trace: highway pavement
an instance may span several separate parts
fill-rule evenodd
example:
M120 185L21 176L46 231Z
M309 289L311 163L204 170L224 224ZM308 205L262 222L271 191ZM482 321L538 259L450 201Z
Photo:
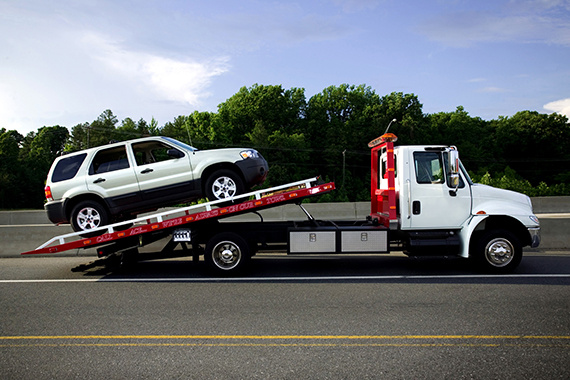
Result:
M188 258L145 261L128 268L96 267L80 271L71 271L91 259L87 257L29 257L0 259L0 369L3 379L131 379L300 379L304 378L327 379L345 378L420 379L567 379L570 373L570 251L527 252L514 274L494 276L476 272L465 259L437 258L410 259L399 254L322 257L318 256L287 257L277 253L259 255L252 260L251 270L241 278L211 278L201 262L195 263Z

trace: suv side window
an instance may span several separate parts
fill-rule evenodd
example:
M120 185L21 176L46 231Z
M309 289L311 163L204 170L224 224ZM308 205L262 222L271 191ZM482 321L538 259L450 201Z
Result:
M134 153L137 165L140 166L149 164L168 160L178 158L173 156L168 156L168 150L175 149L170 146L158 141L147 141L139 143L132 144L132 148ZM185 156L181 151L182 157Z
M89 175L99 174L123 169L130 167L126 153L126 149L124 145L122 146L101 150L97 152L93 160L89 169Z
M52 182L59 182L67 180L74 178L77 173L87 154L83 153L61 159L57 164L52 175Z

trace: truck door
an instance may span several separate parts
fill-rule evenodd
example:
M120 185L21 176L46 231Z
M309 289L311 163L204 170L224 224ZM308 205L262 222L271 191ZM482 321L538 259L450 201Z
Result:
M412 152L409 182L408 188L410 192L409 197L411 203L409 209L410 227L414 229L427 229L458 228L471 216L471 194L469 186L460 174L459 185L457 189L451 184L450 175L446 172L447 164L447 154L443 154L443 148L428 149Z

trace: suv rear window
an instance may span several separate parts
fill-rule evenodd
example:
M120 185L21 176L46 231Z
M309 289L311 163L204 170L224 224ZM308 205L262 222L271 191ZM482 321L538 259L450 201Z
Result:
M83 153L68 157L62 159L57 163L52 176L52 182L59 182L71 179L76 175L87 154Z

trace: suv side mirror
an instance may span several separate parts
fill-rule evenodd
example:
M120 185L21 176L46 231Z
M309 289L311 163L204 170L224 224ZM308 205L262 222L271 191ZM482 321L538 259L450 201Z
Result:
M180 158L184 157L184 153L176 149L170 149L167 151L167 155L172 158Z

